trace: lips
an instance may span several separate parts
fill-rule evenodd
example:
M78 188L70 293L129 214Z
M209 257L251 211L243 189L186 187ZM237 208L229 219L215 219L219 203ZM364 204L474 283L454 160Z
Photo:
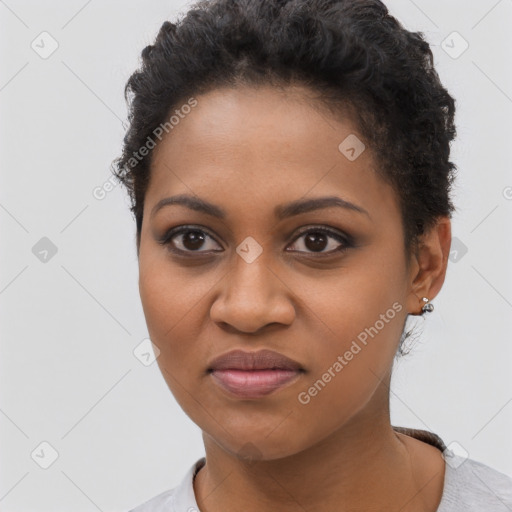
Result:
M298 378L305 371L299 363L279 353L269 350L261 350L257 352L248 352L241 350L235 350L216 358L209 364L208 372L212 377L214 382L230 394L242 398L260 398L282 388Z
M255 352L248 352L241 350L233 350L214 359L209 365L208 371L233 369L234 370L271 370L276 369L297 371L302 369L299 363L277 352L269 350L262 350Z

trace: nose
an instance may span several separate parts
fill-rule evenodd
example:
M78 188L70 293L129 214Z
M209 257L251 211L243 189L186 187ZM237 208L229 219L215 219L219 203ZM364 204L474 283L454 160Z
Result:
M219 283L216 298L210 310L211 319L224 329L229 328L234 329L239 332L254 334L258 333L268 325L273 324L291 325L295 316L295 308L293 304L294 292L290 283L286 283L279 271L270 268L266 259L262 254L255 260L249 263L236 254L231 270Z

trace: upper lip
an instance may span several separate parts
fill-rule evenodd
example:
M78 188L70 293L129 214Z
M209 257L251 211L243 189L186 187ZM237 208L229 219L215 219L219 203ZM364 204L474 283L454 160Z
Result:
M221 355L213 359L208 366L208 371L233 369L240 370L251 370L274 369L292 370L297 371L302 369L299 363L277 352L266 349L253 352L249 352L242 350L233 350L227 353Z

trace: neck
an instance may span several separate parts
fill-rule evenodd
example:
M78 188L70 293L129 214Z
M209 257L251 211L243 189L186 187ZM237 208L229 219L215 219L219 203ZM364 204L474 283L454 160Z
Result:
M395 433L390 424L388 407L378 415L368 406L341 428L316 444L298 453L274 460L243 460L226 451L207 434L203 433L206 455L206 464L199 472L194 482L195 494L200 510L206 512L243 510L249 512L313 510L388 511L393 508L402 512L436 510L432 506L439 498L427 500L422 490L433 477L431 473L421 473L413 462L414 454L410 442L404 442L405 436Z

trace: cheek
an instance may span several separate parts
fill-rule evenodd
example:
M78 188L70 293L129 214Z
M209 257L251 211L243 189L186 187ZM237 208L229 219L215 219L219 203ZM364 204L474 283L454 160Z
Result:
M211 285L207 276L203 279L196 279L192 281L187 276L187 272L173 265L165 258L147 258L141 257L139 261L139 291L148 331L152 341L160 350L159 363L164 362L166 366L172 367L186 364L188 355L195 349L194 340L199 339L199 330L203 322L197 317L202 307L202 301Z
M314 352L308 378L304 383L297 397L298 402L311 411L317 408L336 411L338 421L343 414L351 415L366 404L376 389L386 377L391 368L402 329L403 317L403 307L396 301L388 306L378 310L382 312L373 316L365 312L359 317L354 315L345 319L340 317L329 336L319 337Z
M199 378L197 365L193 365L194 353L198 351L192 340L199 339L192 330L198 325L197 312L199 298L196 288L192 290L184 286L183 277L175 272L170 272L169 265L153 265L146 267L141 264L140 273L139 290L149 336L153 344L157 346L160 351L156 360L162 375L174 397L186 413L190 415L193 398L196 394L194 388L194 383Z
M223 277L222 273L211 271L201 271L199 267L188 269L171 263L168 258L152 254L150 258L141 253L139 260L139 290L149 336L160 351L157 362L163 377L174 397L188 416L202 426L211 416L203 408L202 386L205 380L206 362L220 350L215 347L214 337L210 335L212 326L209 320L209 303L207 298L215 284Z
M333 323L336 335L330 332L330 337L319 335L311 358L312 364L306 377L294 391L292 398L294 404L287 403L293 411L282 424L276 421L276 429L266 443L270 453L278 453L282 450L292 452L301 450L329 436L343 425L347 424L364 410L378 418L388 400L387 376L392 364L401 330L403 310L397 301L387 307L374 309L383 313L385 320L380 317L380 313L375 316L366 311L360 311L357 316L357 308L351 307L354 316L344 318L338 314L338 321ZM319 327L319 333L325 333L325 328ZM366 304L371 309L375 305Z
M363 348L356 359L362 359L361 355L370 346L375 347L363 359L372 356L379 359L378 351L385 353L393 352L398 344L406 312L405 303L406 290L403 277L395 272L399 265L394 265L395 273L392 272L392 265L384 269L385 260L374 257L362 259L348 269L344 269L331 279L320 280L312 278L303 284L308 293L302 298L307 306L303 316L308 324L305 329L315 333L319 343L317 355L325 365L333 355L342 354L349 349L355 340Z
M313 432L317 427L327 432L342 424L367 404L390 371L402 331L406 312L403 292L399 279L384 273L386 282L382 282L381 273L368 265L364 272L357 272L324 286L311 282L308 288L308 308L316 315L308 315L311 323L304 328L314 335L307 336L312 344L310 373L297 394L298 416L305 416Z

